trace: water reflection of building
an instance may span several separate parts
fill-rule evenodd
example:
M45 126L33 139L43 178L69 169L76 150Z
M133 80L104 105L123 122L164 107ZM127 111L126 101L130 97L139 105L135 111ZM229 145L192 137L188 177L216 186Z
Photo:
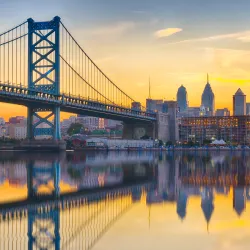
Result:
M105 157L98 156L98 162L100 158L104 159L101 165L95 164L95 156L92 156L93 165L90 165L90 160L86 166L86 157L82 159L77 158L77 163L74 167L74 160L61 165L61 178L67 177L72 180L72 185L78 183L85 190L89 187L100 187L101 194L103 190L101 189L106 174L108 183L116 183L122 175L127 180L127 184L136 183L141 180L150 180L153 174L157 172L158 180L157 185L151 185L150 189L143 191L136 188L131 188L129 198L129 202L133 203L141 201L144 205L144 201L145 195L148 208L149 217L154 210L152 205L162 203L171 205L163 208L175 207L176 218L184 221L188 217L190 209L188 209L189 203L195 195L195 200L199 199L201 203L197 205L204 215L204 219L208 226L213 218L213 213L216 209L214 202L214 198L216 194L222 194L227 195L234 207L237 214L241 215L246 206L246 200L250 198L250 189L246 185L250 175L250 168L248 168L249 154L239 152L235 152L231 154L222 152L218 153L198 152L173 152L158 154L156 154L151 158L155 161L148 160L148 163L139 160L136 162L125 164L126 163L119 164L117 160L112 166L109 160L105 162ZM100 203L95 208L95 212L99 211L100 206L108 206L109 202L113 202L114 198L113 193L110 193L107 202ZM99 201L102 196L90 197L82 203L87 202ZM7 166L1 176L8 176L10 172ZM22 177L22 172L13 168L14 176L18 174ZM154 172L151 168L153 164L158 165L158 170ZM49 167L42 162L36 161L41 166ZM74 172L69 173L68 170L71 165ZM228 195L231 186L233 197ZM117 187L112 189L114 193ZM223 157L218 157L218 155L223 155ZM71 202L69 206L73 206ZM124 195L120 192L119 195ZM78 223L78 220L73 223Z
M237 216L241 216L241 215L245 209L246 205L246 203L245 188L243 187L237 187L233 189L233 207L236 212L239 215Z
M207 223L207 230L209 226L209 223L211 219L214 209L214 205L213 203L214 197L212 188L208 188L206 187L201 193L202 200L201 201L201 207Z
M4 182L6 180L8 180L10 185L13 186L22 186L26 184L27 173L26 169L26 165L24 161L14 162L8 161L10 162L2 163L0 166L0 184Z
M216 189L215 190L217 194L221 194L228 195L230 190L230 187L229 186L225 187L227 186L218 186L214 188Z
M181 190L179 194L177 200L177 213L181 220L183 220L186 216L187 201L188 197L184 190Z
M234 208L237 214L241 214L245 209L246 203L246 199L250 199L250 189L244 187L250 184L250 168L246 168L249 156L247 156L243 153L235 153L234 155L225 153L190 152L178 153L169 152L167 155L161 155L158 165L158 187L147 194L147 204L150 206L155 203L176 203L176 212L179 218L183 220L186 216L189 197L196 196L201 197L201 208L208 226L214 210L214 193L218 194L228 196L230 192L230 187L233 187L233 200Z

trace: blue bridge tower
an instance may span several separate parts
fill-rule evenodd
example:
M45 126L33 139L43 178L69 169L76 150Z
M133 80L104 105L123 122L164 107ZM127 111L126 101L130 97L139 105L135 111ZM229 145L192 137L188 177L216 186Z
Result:
M43 22L35 22L32 18L28 19L28 89L34 93L34 91L44 92L44 97L56 96L60 94L60 37L59 33L60 21L60 17L54 17L54 20ZM28 107L27 136L30 141L37 136L50 136L55 140L61 140L60 129L60 107L56 105L37 106L37 105L30 104ZM45 116L40 115L41 112L46 112ZM42 124L47 124L44 126L38 126Z

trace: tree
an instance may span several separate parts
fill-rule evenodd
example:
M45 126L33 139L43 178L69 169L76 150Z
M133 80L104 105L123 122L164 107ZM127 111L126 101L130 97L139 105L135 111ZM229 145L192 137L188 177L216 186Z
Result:
M145 135L140 138L142 140L147 140L151 138L147 135Z
M168 141L167 143L166 141L166 146L172 146L173 145L172 141Z
M67 134L71 136L75 134L78 134L82 131L83 125L79 123L72 123L67 131Z
M194 145L196 144L192 141L188 141L187 145L190 147L196 146Z
M208 139L204 139L203 142L204 145L207 145L212 143L212 140Z
M161 140L159 140L159 145L158 143L159 147L160 147L164 145L163 141Z

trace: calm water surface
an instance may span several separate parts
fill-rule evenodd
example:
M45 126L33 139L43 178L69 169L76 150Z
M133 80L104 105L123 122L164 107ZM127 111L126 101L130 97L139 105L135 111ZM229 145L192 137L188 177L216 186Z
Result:
M44 153L0 152L0 250L17 249L56 249L131 250L149 249L194 250L198 249L213 250L241 250L249 249L250 243L250 191L249 187L250 179L250 154L242 152L180 152L176 153L132 152L91 152L52 154Z

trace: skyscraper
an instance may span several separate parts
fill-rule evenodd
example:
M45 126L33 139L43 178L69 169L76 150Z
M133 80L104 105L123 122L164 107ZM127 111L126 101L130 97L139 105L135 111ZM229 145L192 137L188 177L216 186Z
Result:
M180 112L185 112L187 110L188 106L187 93L186 89L182 84L181 87L180 86L177 92L177 101L178 107Z
M246 115L250 115L250 103L246 103Z
M233 97L233 113L235 116L240 115L246 115L246 95L242 92L243 91L239 88Z
M209 78L207 74L207 83L204 89L202 96L201 105L202 105L212 113L213 116L215 110L215 106L214 99L215 99L214 94L211 87L209 82Z

